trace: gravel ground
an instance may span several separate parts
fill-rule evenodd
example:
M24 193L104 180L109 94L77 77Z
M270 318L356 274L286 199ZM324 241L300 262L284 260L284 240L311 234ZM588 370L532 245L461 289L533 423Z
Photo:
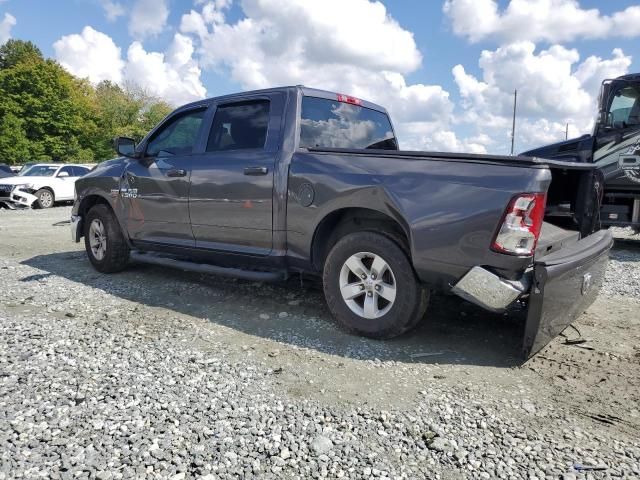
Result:
M586 344L568 345L559 337L525 365L517 360L522 324L516 320L493 315L450 297L434 297L429 322L412 335L388 342L376 342L344 334L333 322L315 285L292 283L264 285L137 265L118 275L104 276L92 270L80 246L70 242L66 222L69 207L40 211L0 212L0 478L205 478L550 478L640 478L640 369L640 242L620 230L603 291L597 302L575 324Z

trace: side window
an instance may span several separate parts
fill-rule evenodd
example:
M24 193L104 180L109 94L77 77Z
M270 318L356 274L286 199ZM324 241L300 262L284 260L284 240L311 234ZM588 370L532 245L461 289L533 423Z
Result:
M193 110L174 117L158 131L154 135L147 145L146 156L162 156L183 155L192 153L206 108Z
M66 172L69 177L70 177L74 176L73 167L69 166L64 166L66 167L62 167L58 173L57 176L59 176L64 172Z
M89 172L89 169L84 167L74 166L73 169L74 175L72 176L75 176L79 177L84 175Z
M264 148L267 135L270 105L268 100L256 100L224 105L217 108L208 140L206 152L248 149Z
M640 93L635 85L622 88L615 93L609 111L609 120L611 127L617 124L623 128L632 125L640 124Z

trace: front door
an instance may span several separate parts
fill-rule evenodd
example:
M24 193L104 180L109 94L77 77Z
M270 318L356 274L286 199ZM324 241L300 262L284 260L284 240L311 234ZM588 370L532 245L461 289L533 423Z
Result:
M56 175L54 192L55 191L56 200L66 200L73 199L75 182L79 176L75 175L74 167L68 165L61 168Z
M188 201L190 174L190 163L196 148L206 108L201 107L180 112L171 117L152 134L145 147L143 158L131 161L126 170L120 190L120 195L129 202L128 231L132 241L187 247L193 247L195 243L190 224Z
M194 159L189 200L189 208L196 247L257 255L268 255L272 248L273 177L279 143L280 127L284 102L282 94L270 94L236 102L230 101L217 105L208 135L206 152Z

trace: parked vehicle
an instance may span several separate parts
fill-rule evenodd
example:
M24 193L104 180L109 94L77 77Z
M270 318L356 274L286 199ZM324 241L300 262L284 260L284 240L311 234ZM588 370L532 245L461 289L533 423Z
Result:
M542 147L523 153L523 155L577 162L592 163L603 171L605 180L604 187L604 195L601 207L601 222L603 226L631 227L640 231L640 73L621 76L615 79L603 80L599 101L599 114L596 120L593 134ZM563 215L562 208L556 214Z
M36 164L36 162L28 162L21 165L20 165L13 167L15 168L14 172L17 174L23 174L32 166Z
M423 318L432 291L452 292L491 311L527 311L523 355L534 354L594 301L601 286L612 240L609 231L596 231L601 173L591 165L530 158L400 151L385 108L353 97L298 86L242 93L192 103L175 110L137 145L130 138L116 138L116 149L122 157L104 162L76 183L77 196L71 218L72 237L77 243L83 236L89 260L98 271L108 273L123 270L130 260L256 280L278 280L298 271L321 275L329 309L342 325L356 333L378 339L390 338L414 328ZM571 206L563 217L546 216L565 203Z
M77 179L89 172L89 168L82 165L61 164L57 163L51 164L44 163L33 165L19 175L3 179L0 183L0 203L10 208L36 206L40 208L50 208L58 201L69 201L74 199L74 185Z
M3 177L0 177L1 178L3 178L7 176L12 176L15 174L14 173L10 166L9 166L5 164L0 164L0 174L4 174Z

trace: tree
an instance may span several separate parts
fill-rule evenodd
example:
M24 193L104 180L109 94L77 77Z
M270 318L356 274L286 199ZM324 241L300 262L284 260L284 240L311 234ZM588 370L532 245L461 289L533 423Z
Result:
M0 70L10 68L21 62L36 61L40 61L44 60L42 53L38 47L33 42L13 39L9 39L4 45L0 46Z
M84 162L105 160L114 157L112 142L114 136L130 136L138 141L172 110L171 106L132 84L122 86L105 81L95 87L87 81L76 78L55 61L43 58L42 54L35 44L19 40L9 40L0 50L0 162L21 163L27 161L41 161L62 160L67 162L80 161Z
M36 60L29 58L0 71L0 136L13 139L13 143L4 140L4 149L0 153L5 161L13 163L29 160L93 160L92 141L96 131L93 90L87 82L76 79L55 62L51 60Z
M97 125L99 133L95 146L96 158L103 159L113 157L112 139L117 136L127 136L139 141L172 110L171 106L155 97L151 96L142 89L132 84L127 84L123 87L108 81L103 81L96 87Z

